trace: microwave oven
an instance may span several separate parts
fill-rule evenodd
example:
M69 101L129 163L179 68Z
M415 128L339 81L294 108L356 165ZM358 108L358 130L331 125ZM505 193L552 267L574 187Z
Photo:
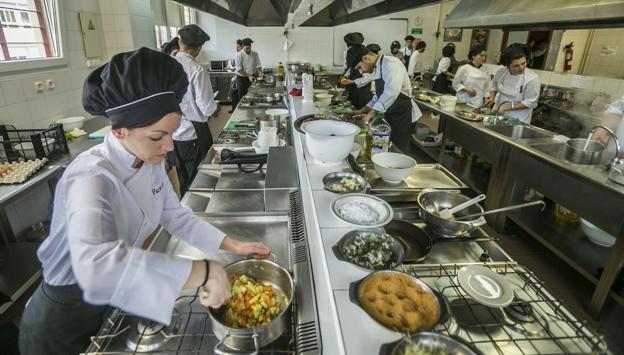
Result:
M213 71L225 71L227 70L228 62L230 61L226 60L222 60L218 61L211 61L210 64L210 70Z

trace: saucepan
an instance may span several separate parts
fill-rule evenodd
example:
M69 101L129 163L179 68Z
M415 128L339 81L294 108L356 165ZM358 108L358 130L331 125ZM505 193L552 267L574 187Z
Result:
M463 237L467 236L475 229L487 223L483 216L471 220L463 221L458 221L440 217L438 214L441 210L454 207L469 200L469 197L453 191L446 191L431 189L424 189L418 196L417 201L419 208L421 218L431 230L441 236L450 238ZM485 212L480 205L476 204L457 212L455 216L460 217Z
M277 293L286 296L287 302L280 314L268 323L262 326L253 328L236 328L227 326L223 322L225 310L223 306L217 310L209 309L209 314L214 332L220 341L214 348L215 354L240 354L245 351L249 354L257 354L261 347L268 345L281 336L287 328L295 290L293 279L288 270L270 260L248 259L232 263L224 268L230 279L243 274L251 277L264 284L270 284Z

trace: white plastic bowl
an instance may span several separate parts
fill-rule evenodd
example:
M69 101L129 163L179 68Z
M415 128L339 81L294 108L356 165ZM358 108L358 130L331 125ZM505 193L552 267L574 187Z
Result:
M603 230L594 225L585 219L581 218L580 220L581 224L581 228L590 241L598 245L605 247L612 247L617 239Z
M397 153L387 152L374 154L371 159L374 165L374 167L383 180L389 183L399 183L410 175L417 163L414 159L406 155Z
M316 102L318 106L326 106L331 104L332 99L333 95L325 93L321 94L315 94L314 97Z
M260 147L258 143L258 140L254 140L252 143L252 145L257 155L258 154L268 154L269 150L270 147ZM286 142L282 139L279 140L279 145L280 147L285 146Z
M313 93L316 95L317 94L328 94L329 92L329 90L323 89L313 89Z
M80 128L84 125L83 124L85 118L81 116L78 116L74 117L70 117L57 120L56 123L64 124L63 125L64 132L65 131L71 131L75 128Z
M356 160L359 155L361 150L361 146L359 143L355 142L354 142L352 150L350 154L351 154Z
M318 120L303 123L301 127L302 131L305 132L305 140L308 151L312 157L323 162L330 163L342 162L352 150L355 136L359 133L360 128L353 124L341 121L327 120Z

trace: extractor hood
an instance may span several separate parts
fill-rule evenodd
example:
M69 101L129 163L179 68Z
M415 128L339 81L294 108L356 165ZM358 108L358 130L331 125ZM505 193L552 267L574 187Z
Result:
M323 26L327 27L356 21L418 7L432 3L440 2L440 0L174 0L177 2L201 11L247 26L300 26Z
M609 27L624 27L624 1L620 0L544 0L540 1L530 0L461 0L459 4L452 10L443 23L445 28L492 28L515 29L563 29Z

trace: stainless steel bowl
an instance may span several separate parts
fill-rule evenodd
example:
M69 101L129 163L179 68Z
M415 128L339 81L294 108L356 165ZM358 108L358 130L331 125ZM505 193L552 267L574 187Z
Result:
M441 350L445 353L450 354L454 354L477 355L482 353L480 352L460 338L447 336L442 334L430 332L420 332L411 334L397 341L382 347L380 354L400 355L405 353L405 349L410 343L419 344L426 352L436 353L435 350Z
M323 179L324 188L329 191L340 194L353 193L359 193L363 192L367 185L367 181L360 175L352 173L344 172L334 172L326 175ZM342 178L347 178L356 180L360 188L359 189L343 191L337 191L331 188L330 186L335 183L341 183Z
M468 236L471 231L487 223L483 216L476 219L467 221L455 221L439 217L439 211L447 208L451 208L469 200L467 196L452 192L437 190L424 190L418 196L417 200L421 217L427 226L434 232L441 236L451 238ZM457 212L454 216L458 217L485 212L480 205L476 204Z
M285 296L288 300L281 313L269 323L255 328L235 328L227 326L222 322L224 307L217 310L209 309L209 314L215 334L220 341L214 348L215 354L223 354L235 351L253 351L258 354L259 348L269 344L277 339L287 329L290 310L295 291L293 279L288 270L270 260L248 259L235 262L225 267L225 271L230 279L243 274L250 276L264 284L271 284L276 292Z
M331 248L338 259L368 270L379 270L394 269L402 264L405 256L405 247L399 240L383 231L374 229L358 229L347 233ZM372 234L384 237L388 239L390 246L390 250L392 254L392 264L385 267L372 268L362 264L347 255L346 248L353 243L353 241L357 236L362 234Z
M574 139L570 139L566 144L564 155L565 159L575 164L590 165L598 165L601 161L602 153L606 147L601 142L593 140L590 141L586 149L585 148L585 144L587 143L587 139L583 138L576 138Z

